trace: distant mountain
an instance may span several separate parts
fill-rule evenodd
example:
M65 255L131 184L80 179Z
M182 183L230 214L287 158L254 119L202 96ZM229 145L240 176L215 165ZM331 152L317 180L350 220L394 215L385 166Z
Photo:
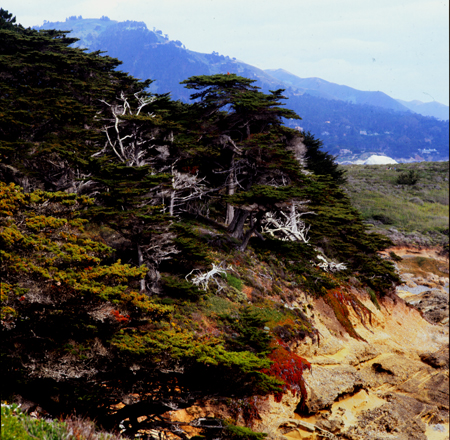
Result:
M269 90L285 89L286 106L302 116L302 121L286 121L287 125L313 134L323 140L326 151L334 155L339 155L345 160L356 160L363 153L382 153L399 160L448 160L449 123L415 113L400 103L381 92L365 92L332 83L316 78L300 78L281 69L265 71L230 57L214 52L206 54L188 50L181 41L174 41L158 29L149 30L145 23L133 21L118 22L105 17L98 19L84 19L73 17L63 22L47 22L35 29L55 29L71 31L72 36L80 39L75 45L93 51L105 51L107 55L117 58L123 62L120 68L137 78L154 80L150 88L155 93L171 93L172 99L188 101L192 92L178 83L192 76L231 72L255 80L265 93Z
M179 41L170 40L161 30L149 30L145 23L133 21L118 22L104 17L100 19L78 19L74 17L63 22L45 22L43 26L34 29L55 29L71 31L72 36L80 39L73 46L87 48L91 51L107 51L107 55L117 58L123 62L122 69L140 79L151 79L155 80L150 89L156 93L165 93L170 92L173 98L188 101L192 92L186 89L178 83L192 76L232 72L241 76L257 80L260 87L264 90L286 88L283 83L260 69L216 52L205 54L189 50Z
M436 102L436 101L424 103L418 100L408 101L396 100L401 104L416 113L420 114L424 116L429 116L434 117L441 120L449 120L449 106Z
M300 91L311 95L331 100L332 99L340 100L355 104L362 104L380 107L397 111L408 111L408 108L404 106L396 100L381 92L361 91L350 87L329 82L319 78L301 78L283 69L269 69L264 71L288 85Z

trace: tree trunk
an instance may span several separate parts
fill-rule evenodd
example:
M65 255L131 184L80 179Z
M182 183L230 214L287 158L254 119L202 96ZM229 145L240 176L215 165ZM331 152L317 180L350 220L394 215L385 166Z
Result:
M237 209L233 218L233 220L228 229L228 230L231 234L231 236L235 238L240 239L243 237L243 230L245 222L250 213L247 211L241 209Z
M175 196L176 192L173 188L170 194L169 212L169 215L172 216L174 215L174 208Z
M234 158L232 161L232 169L229 176L229 182L227 186L227 195L231 196L235 194L236 184L236 177L234 168ZM234 208L231 204L227 203L227 208L225 224L227 226L231 223L234 217L234 212L235 212Z
M241 244L238 248L239 251L243 252L245 251L249 241L251 237L258 227L260 226L262 219L263 214L262 213L258 213L256 222L254 222L253 226L246 232L243 238L243 240Z
M297 223L296 216L296 206L294 201L292 201L290 212L291 231L294 233L298 233Z
M142 250L140 245L138 243L137 245L138 259L138 263L139 267L143 265L144 263ZM140 290L141 292L145 292L146 290L145 283L145 279L141 279L140 282Z

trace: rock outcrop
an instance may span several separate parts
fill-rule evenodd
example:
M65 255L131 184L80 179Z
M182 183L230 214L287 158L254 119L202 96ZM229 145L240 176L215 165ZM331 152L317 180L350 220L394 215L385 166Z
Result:
M259 399L257 404L261 418L250 423L253 430L267 433L270 440L335 439L360 440L449 440L449 359L448 294L444 287L449 279L430 275L429 279L408 278L408 283L415 288L426 282L435 283L435 287L418 294L401 290L383 298L377 308L366 291L359 291L355 288L352 293L372 312L371 324L363 323L358 315L351 310L350 319L361 340L350 337L323 299L309 299L299 291L293 305L303 304L320 335L320 344L307 338L295 347L297 354L311 361L313 370L304 372L309 396L303 409L299 407L299 398L288 393L277 403L272 396ZM246 425L243 415L233 414L227 404L208 403L178 413L177 419L187 422L199 417L235 418L239 424Z
M299 348L299 354L309 359L313 366L311 373L305 373L309 394L307 405L308 414L296 414L295 402L282 401L282 410L272 404L269 415L264 415L258 429L268 432L274 437L278 410L282 419L286 421L286 408L291 407L290 418L308 423L305 427L292 421L290 425L285 423L277 428L276 434L291 439L313 439L326 438L324 430L334 436L327 438L364 439L390 439L409 440L444 439L448 437L449 382L448 365L448 327L431 324L416 310L397 297L393 296L384 300L379 311L371 302L369 298L360 293L360 299L374 314L372 327L365 328L358 320L357 315L353 316L353 322L358 332L366 341L358 341L347 336L330 332L330 328L339 329L339 322L331 326L332 313L322 301L315 301L313 307L317 310L315 323L321 334L321 347L307 344Z

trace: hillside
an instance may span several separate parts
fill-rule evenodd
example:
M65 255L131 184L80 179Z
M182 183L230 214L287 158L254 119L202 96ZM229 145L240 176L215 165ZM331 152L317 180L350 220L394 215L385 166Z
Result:
M422 162L417 164L385 165L361 165L343 166L347 180L345 187L353 205L360 211L365 221L371 225L374 230L387 235L399 246L436 247L448 246L449 210L449 175L448 162L438 163Z
M449 120L449 107L434 101L426 103L417 100L411 101L406 101L398 100L402 105L417 113L421 114L425 116L429 116L434 117L441 120Z
M259 85L266 91L284 87L283 83L267 74L262 70L235 59L214 52L210 54L199 53L188 49L179 41L171 40L158 29L149 30L145 23L133 21L119 22L105 18L101 19L78 19L74 17L63 22L48 22L35 29L57 29L71 32L71 36L79 39L73 47L87 48L91 51L106 51L108 55L119 59L123 63L121 68L137 78L154 80L149 89L155 93L171 93L172 98L189 101L190 93L179 83L187 78L198 75L207 75L230 72L253 79L257 79Z
M265 71L219 53L203 54L186 49L180 41L173 41L159 30L149 30L143 22L117 22L106 19L78 19L74 17L63 22L46 23L38 29L52 29L73 30L72 35L80 40L74 45L87 48L91 51L100 50L123 61L121 68L138 78L155 80L150 87L153 92L170 93L173 99L189 100L189 92L179 83L190 76L232 73L255 80L257 85L265 92L282 88L289 99L286 105L302 117L302 121L288 122L291 127L300 127L305 131L310 131L324 140L327 151L346 160L356 160L364 153L383 153L398 160L448 160L449 128L448 121L441 121L414 113L390 97L379 92L364 92L330 83L319 79L302 79L280 70Z
M99 428L130 438L160 439L285 440L292 438L333 438L359 440L375 433L387 439L393 431L399 440L435 440L427 432L448 432L448 360L447 322L443 312L434 324L398 297L396 289L401 283L390 239L371 231L344 191L345 174L313 135L288 128L282 121L300 119L296 113L282 105L285 99L280 90L265 93L253 80L232 73L192 76L182 82L191 96L190 102L174 101L167 95L148 92L151 81L141 81L118 70L119 60L70 46L76 41L62 31L23 29L7 11L0 12L0 98L4 104L0 125L0 251L3 402L18 435L65 432L70 425L73 438L96 438L91 424L70 423L71 415L95 420ZM10 411L13 402L40 418L35 422ZM448 278L438 277L443 296ZM52 427L43 418L60 419ZM364 411L355 409L362 400Z
M360 104L373 106L403 112L407 112L408 108L404 106L396 100L381 92L369 92L357 90L348 86L335 84L318 78L301 78L282 69L269 69L265 72L278 79L287 85L295 89L303 94L307 94L331 100L339 100L355 104Z

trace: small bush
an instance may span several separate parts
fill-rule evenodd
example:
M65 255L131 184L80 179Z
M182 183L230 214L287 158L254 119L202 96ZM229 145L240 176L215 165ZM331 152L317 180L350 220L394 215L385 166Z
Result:
M227 283L232 287L233 287L239 291L242 291L243 287L243 284L242 280L228 273L227 272L226 277Z
M394 251L390 251L389 254L390 258L394 261L398 262L403 260L402 257L398 256Z
M408 170L410 171L403 172L398 176L396 180L397 184L402 185L415 185L419 180L419 174L417 170Z
M229 424L231 425L227 425L224 431L224 439L231 440L264 440L267 435L268 434L255 432L248 428L233 425Z
M71 439L84 440L121 440L121 437L114 434L98 431L94 423L88 420L84 420L75 418L68 418L62 422L57 420L50 420L39 418L33 418L22 411L18 405L14 404L2 404L1 409L1 419L2 423L1 432L1 440L27 440L31 439L46 440L67 440Z
M190 300L195 301L199 299L204 293L203 291L193 284L183 279L176 276L164 275L163 274L162 279L165 293L172 297L177 298L181 298Z
M386 215L382 214L376 214L372 215L372 217L373 219L382 223L383 224L391 225L395 223L394 222L391 218Z
M374 305L380 310L380 306L377 298L375 293L371 288L367 288L367 292L369 293L370 297L371 300Z
M208 299L206 304L205 311L207 314L211 314L211 312L218 315L222 315L234 313L237 309L236 305L230 301L224 298L217 296L213 296Z

